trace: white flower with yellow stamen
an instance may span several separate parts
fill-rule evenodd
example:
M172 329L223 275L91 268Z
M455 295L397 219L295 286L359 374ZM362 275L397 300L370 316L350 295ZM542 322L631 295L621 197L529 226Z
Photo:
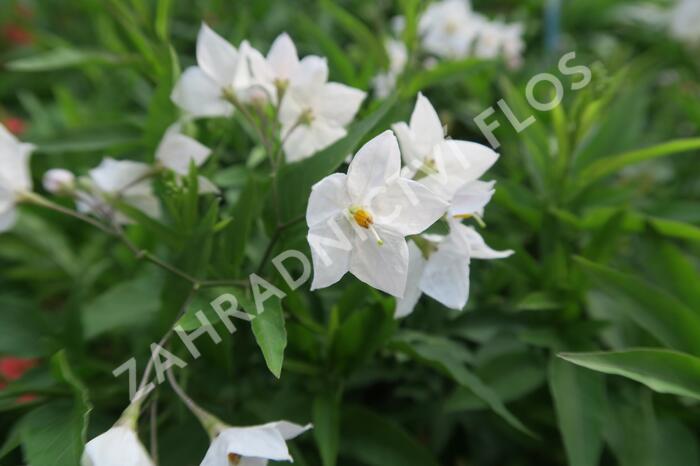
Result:
M445 213L448 204L417 182L400 177L400 154L397 141L392 131L386 131L364 145L351 162L347 174L333 174L318 182L313 188L309 201L306 217L309 228L308 240L311 246L314 271L312 289L327 287L339 281L348 271L367 284L395 296L402 296L405 289L408 266L408 249L405 237L423 232Z

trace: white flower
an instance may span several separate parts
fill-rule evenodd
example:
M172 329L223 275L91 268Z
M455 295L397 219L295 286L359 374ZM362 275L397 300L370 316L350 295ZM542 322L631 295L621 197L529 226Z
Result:
M433 235L425 235L424 240L428 241L429 248L435 248L430 254L427 260L423 257L421 250L412 241L409 245L409 277L404 298L397 300L396 318L405 317L412 312L422 293L426 294L449 308L459 310L464 308L468 300L470 286L469 281L470 259L497 259L509 257L514 251L496 251L487 246L480 234L473 228L464 225L455 220L449 219L450 233L444 237L437 237Z
M385 131L361 148L350 164L347 174L333 174L320 181L313 187L308 206L306 217L309 228L308 241L311 246L314 271L312 289L327 287L338 282L348 270L359 279L373 287L396 296L404 295L408 266L408 248L404 237L421 233L444 214L447 204L422 185L400 176L400 157L398 143L391 131Z
M473 13L468 0L444 0L430 4L419 20L419 31L421 35L423 48L427 51L441 57L456 59L467 57L472 43L476 35L477 29L475 22L478 16Z
M293 461L287 448L286 441L294 438L311 428L311 425L301 426L285 421L281 421L258 426L246 427L231 427L223 429L213 440L200 466L264 466L268 464L268 460L281 461Z
M156 151L156 159L162 166L175 172L180 178L189 175L190 163L194 163L196 167L202 166L207 160L211 154L211 150L196 140L181 133L179 124L174 124L167 130ZM209 180L203 176L199 176L198 179L200 193L205 193L218 192L218 188Z
M29 159L34 146L30 144L20 142L0 123L0 232L8 230L15 224L16 218L15 206L19 196L32 190L32 182L29 167Z
M522 55L525 49L525 43L522 37L524 32L524 26L520 23L507 24L499 22L490 22L486 20L482 21L478 30L478 36L474 48L474 55L480 58L487 59L495 59L502 55L510 68L516 68L522 65Z
M91 193L79 193L78 204L78 209L84 212L89 212L101 216L113 216L116 223L129 223L129 219L120 213L115 211L110 202L112 198L116 198L141 210L150 216L155 217L160 217L160 205L158 199L154 195L150 180L154 169L149 165L143 163L125 160L115 160L109 157L102 160L100 165L89 172L89 179L91 183Z
M75 183L75 177L73 173L67 170L58 168L59 169L49 169L44 175L42 181L44 188L47 192L54 194L72 190Z
M522 66L523 62L523 56L526 46L523 36L524 32L524 26L520 23L513 23L511 24L506 24L502 26L502 50L506 63L512 69L516 69Z
M378 74L373 80L374 89L377 97L384 98L388 96L395 87L398 76L402 73L406 65L408 57L408 52L404 42L393 39L386 39L385 46L389 60L389 68L386 72Z
M696 0L679 0L677 4L673 9L671 13L670 27L671 33L675 38L691 45L695 45L700 43L700 1Z
M81 466L155 466L139 439L135 431L129 427L123 426L116 426L88 442L86 445L81 461Z
M216 33L203 23L199 32L196 51L198 66L193 66L186 69L180 78L171 95L172 101L182 109L196 117L208 117L229 116L233 113L234 107L227 99L227 95L234 96L247 90L251 82L250 70L246 58L251 49L247 42L243 42L239 50Z
M419 94L409 125L402 122L392 126L400 142L407 176L415 176L423 184L449 203L459 189L481 177L498 159L498 154L486 146L471 142L445 139L441 123L435 110L427 98Z
M315 56L307 56L299 62L299 66L290 79L290 84L283 97L279 112L279 120L282 126L281 136L284 142L284 150L288 161L292 162L306 158L325 148L346 135L346 127L353 119L366 95L363 91L336 82L328 82L328 68L325 60Z

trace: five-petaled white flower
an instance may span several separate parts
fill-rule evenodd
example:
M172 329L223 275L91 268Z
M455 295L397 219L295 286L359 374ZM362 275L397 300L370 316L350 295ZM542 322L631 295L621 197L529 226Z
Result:
M251 83L250 71L247 58L251 48L245 40L238 49L224 39L203 23L198 35L196 52L198 65L187 68L183 73L171 94L171 98L174 103L194 117L224 117L229 116L235 111L230 98L240 98L238 94L246 94Z
M29 167L29 158L35 146L18 141L4 126L0 124L0 232L10 229L16 223L16 212L15 205L23 193L31 191L32 187L32 182Z
M211 150L196 140L181 133L179 124L174 124L167 130L156 151L156 161L162 166L175 172L180 178L188 175L191 162L197 167L202 166L207 160L211 154ZM218 192L218 188L209 180L202 176L198 176L199 193L207 193Z
M136 433L131 427L124 425L117 425L87 443L81 461L81 466L154 466L154 463L141 443Z
M455 59L467 57L477 33L479 16L472 12L470 4L467 0L444 0L430 4L419 20L419 31L422 37L422 43L425 50L440 57Z
M287 160L291 162L306 158L323 149L345 136L347 132L345 128L353 119L366 95L363 91L336 82L328 82L328 68L326 60L316 56L307 56L299 62L298 67L292 74L279 109L279 120L282 126L281 135Z
M297 437L312 427L311 425L302 426L286 421L279 421L258 426L244 427L226 427L221 429L213 440L200 466L267 466L268 460L279 461L293 461L286 445L286 441Z
M408 316L412 312L422 293L426 294L451 309L461 310L465 307L469 296L469 272L471 259L497 259L509 257L514 251L496 251L487 246L480 234L473 228L464 225L453 219L449 219L450 233L444 237L433 235L424 235L429 255L426 260L423 253L413 241L409 245L410 260L406 292L403 298L398 300L395 314L397 318Z
M419 94L409 125L403 122L392 125L401 145L406 175L414 177L449 203L458 191L467 184L477 180L498 160L498 154L486 146L472 142L448 139L444 137L443 127L435 110L426 97Z
M314 271L312 289L327 287L338 282L348 270L359 279L373 287L399 297L404 294L408 268L408 249L405 237L423 232L445 213L448 204L419 183L400 177L400 155L397 141L392 131L386 131L364 145L351 162L347 174L333 174L323 179L314 186L309 200L306 217L309 228L308 241L311 246Z
M152 217L160 217L160 206L158 198L154 195L150 179L154 172L153 167L144 163L126 160L115 160L109 157L102 160L101 165L89 171L90 192L79 192L77 201L78 209L84 212L89 212L101 217L108 217L120 224L131 222L127 217L114 209L112 201L117 199L135 207Z

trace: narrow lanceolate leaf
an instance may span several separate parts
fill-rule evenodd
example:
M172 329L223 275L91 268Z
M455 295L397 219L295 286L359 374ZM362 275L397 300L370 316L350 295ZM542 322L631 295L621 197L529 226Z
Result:
M583 184L589 184L614 173L628 166L654 159L691 151L700 149L700 138L690 138L667 142L655 146L627 152L600 160L591 165L581 173L581 179Z
M125 62L128 58L119 56L103 51L92 51L80 50L69 48L60 48L28 57L14 60L6 64L7 69L14 71L25 72L43 72L73 67L91 64L117 64Z
M313 420L314 428L313 432L322 460L323 466L335 466L337 462L338 453L340 442L340 407L338 397L333 393L325 393L315 398L313 406Z
M569 466L598 466L603 446L601 415L605 406L605 390L602 376L593 372L578 368L561 360L553 359L549 366L549 378L550 388L554 401L560 431L564 441Z
M307 159L284 166L280 171L277 199L280 206L281 221L291 221L303 215L312 185L329 174L334 172L343 162L359 145L396 103L395 97L386 100L383 104L367 117L351 126L346 137Z
M434 368L446 375L462 386L467 388L486 403L494 412L500 416L513 427L529 435L534 435L525 425L510 412L496 393L471 371L467 369L462 361L449 353L441 350L436 351L432 346L413 342L407 339L399 337L392 342L392 346L399 351L408 355L417 361Z
M674 351L662 349L634 349L625 351L607 352L581 353L561 353L559 357L583 367L609 374L620 375L641 383L657 392L700 399L700 358Z
M280 378L284 359L284 352L287 345L287 336L284 318L280 300L274 296L266 300L264 304L264 311L256 315L251 323L253 332L257 343L261 350L268 368L276 378Z
M646 281L637 277L594 263L582 258L575 259L596 283L608 292L630 301L638 306L627 313L627 317L665 344L675 349L700 356L700 317L676 297ZM618 309L625 311L630 306L622 306Z

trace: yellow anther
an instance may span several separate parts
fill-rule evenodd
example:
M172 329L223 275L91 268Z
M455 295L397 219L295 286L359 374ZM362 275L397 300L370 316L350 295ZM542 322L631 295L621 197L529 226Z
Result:
M373 223L373 219L370 213L365 210L360 208L361 209L355 209L351 212L356 223L362 228L369 229Z
M228 453L228 458L230 466L236 466L240 464L242 458L240 456L233 453Z

